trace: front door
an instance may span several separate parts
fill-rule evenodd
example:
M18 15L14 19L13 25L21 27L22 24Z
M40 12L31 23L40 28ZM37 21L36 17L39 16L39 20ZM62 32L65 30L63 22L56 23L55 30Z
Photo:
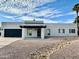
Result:
M41 35L41 29L37 29L37 37L39 37L40 39Z

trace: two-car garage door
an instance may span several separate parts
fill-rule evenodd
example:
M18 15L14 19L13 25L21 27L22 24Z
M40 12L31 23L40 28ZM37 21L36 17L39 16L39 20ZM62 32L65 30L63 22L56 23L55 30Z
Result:
M4 32L4 37L22 37L22 29L5 29Z

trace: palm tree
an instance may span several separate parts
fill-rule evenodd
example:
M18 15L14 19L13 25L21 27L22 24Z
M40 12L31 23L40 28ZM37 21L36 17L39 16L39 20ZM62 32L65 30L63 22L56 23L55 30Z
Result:
M72 23L76 23L76 19L78 24L79 22L79 16L77 17L76 17L74 22Z
M76 19L77 29L78 29L77 32L78 36L79 34L79 30L78 21L78 17L79 7L79 3L78 3L74 5L73 10L74 12L75 10L77 15Z
M78 17L79 7L79 3L78 3L74 5L73 10L74 12L75 10L77 15L76 19L77 26L78 28Z

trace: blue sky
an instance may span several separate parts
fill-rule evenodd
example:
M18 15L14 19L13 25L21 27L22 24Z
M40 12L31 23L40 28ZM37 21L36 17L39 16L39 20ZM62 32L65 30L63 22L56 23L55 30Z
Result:
M25 0L27 1L23 0L14 0L16 1L12 0L0 0L0 22L19 22L25 20L31 20L35 19L38 20L42 20L47 23L72 23L74 20L76 16L75 17L76 13L72 11L73 6L77 3L79 3L79 0L27 0L29 1Z

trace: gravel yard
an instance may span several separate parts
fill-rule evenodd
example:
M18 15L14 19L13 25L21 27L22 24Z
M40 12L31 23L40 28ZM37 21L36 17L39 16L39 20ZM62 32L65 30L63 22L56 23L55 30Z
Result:
M50 59L64 59L62 58L71 59L69 58L65 58L68 57L72 57L70 56L74 57L73 56L78 58L79 50L79 44L78 46L79 42L78 39L77 41L78 37L74 38L76 37L67 37L69 38L63 37L52 37L54 38L49 38L44 40L40 39L39 40L35 39L21 40L17 38L15 39L14 37L14 42L13 40L12 42L13 38L0 38L0 43L4 42L5 46L4 44L4 46L0 48L0 59L28 59L28 58L31 52L32 54L34 51L38 51L40 48L45 47L52 47L52 48L56 46L57 44L62 42L65 41L69 40L70 38L71 42L74 42L68 46L61 49L57 51L50 55ZM9 42L11 43L7 44L5 42L9 43L7 42L11 41ZM73 39L75 40L72 40Z
M74 40L71 42L73 43L68 46L59 50L54 53L50 55L50 59L79 59L79 40Z

